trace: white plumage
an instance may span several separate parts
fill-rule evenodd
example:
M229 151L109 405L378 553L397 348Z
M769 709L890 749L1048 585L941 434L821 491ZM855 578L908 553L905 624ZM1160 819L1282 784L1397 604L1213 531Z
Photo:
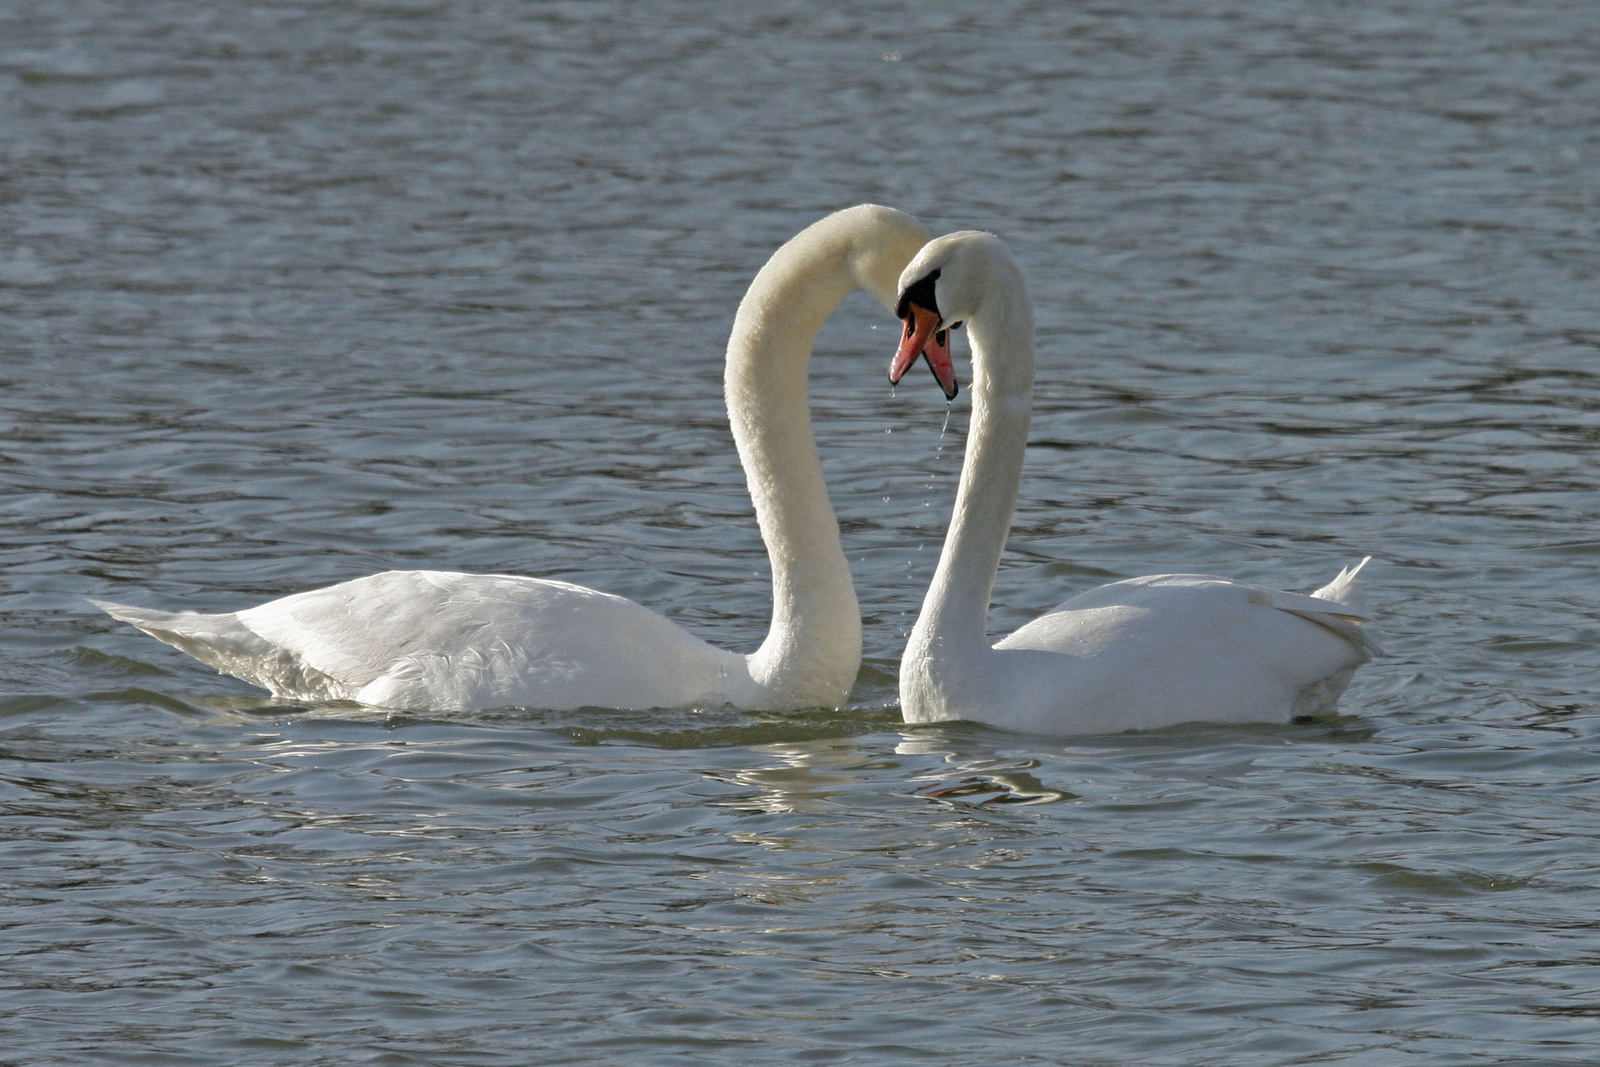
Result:
M805 387L811 347L822 324L849 293L860 287L891 307L899 272L928 237L914 219L891 209L864 204L820 220L779 249L757 275L741 303L728 346L725 385L730 421L773 569L774 613L765 643L749 656L717 649L636 602L565 582L526 577L430 571L391 571L291 596L235 613L165 612L94 600L106 612L220 670L286 697L310 700L346 699L388 708L451 710L516 705L560 710L588 706L628 709L728 704L753 710L840 706L860 667L860 613L811 432Z
M1137 577L1084 592L990 646L986 623L992 589L1014 507L1028 431L1034 370L1032 309L1022 279L1003 246L993 235L968 232L941 237L923 248L902 277L901 309L909 328L890 375L897 379L938 332L964 320L968 326L974 372L972 417L957 499L940 562L902 660L900 686L903 715L909 723L966 719L1015 730L1060 735L1154 728L1186 722L1282 722L1331 710L1357 668L1378 650L1360 624L1367 619L1356 575L1365 560L1310 596L1276 591L1209 575L1177 574ZM947 352L936 346L925 351L931 365L943 362L951 387Z

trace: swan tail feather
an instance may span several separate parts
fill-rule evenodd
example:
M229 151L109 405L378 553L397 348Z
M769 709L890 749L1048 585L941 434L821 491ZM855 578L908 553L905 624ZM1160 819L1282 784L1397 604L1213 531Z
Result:
M169 612L89 598L89 602L114 618L131 625L219 671L270 691L276 697L324 700L349 698L346 688L331 677L309 666L297 655L264 639L232 614L207 614L191 611Z
M1365 598L1365 582L1358 578L1359 573L1371 560L1372 556L1366 556L1353 567L1346 567L1329 583L1310 594L1317 598L1342 604L1362 615L1366 615Z

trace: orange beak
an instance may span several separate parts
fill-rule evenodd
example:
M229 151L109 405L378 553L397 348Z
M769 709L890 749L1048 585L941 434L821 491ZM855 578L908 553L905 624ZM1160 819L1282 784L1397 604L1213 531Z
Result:
M929 367L948 400L953 400L957 394L958 387L948 343L949 331L940 329L940 317L935 313L912 303L909 307L900 344L889 370L889 380L896 385L920 356L925 358Z

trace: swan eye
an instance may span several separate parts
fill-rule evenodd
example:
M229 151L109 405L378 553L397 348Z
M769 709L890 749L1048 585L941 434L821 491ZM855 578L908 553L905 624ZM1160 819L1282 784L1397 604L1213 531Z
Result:
M941 274L940 269L935 269L907 287L902 291L896 308L896 316L904 320L909 314L910 305L914 304L939 315L935 289L935 285Z

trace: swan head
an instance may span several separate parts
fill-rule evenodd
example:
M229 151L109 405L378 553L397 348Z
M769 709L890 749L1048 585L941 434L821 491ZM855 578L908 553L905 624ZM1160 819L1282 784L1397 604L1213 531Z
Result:
M939 237L925 245L901 274L895 312L904 324L900 345L889 369L890 382L896 385L919 357L924 358L947 398L953 401L958 389L948 342L948 332L982 313L996 291L996 278L1020 287L1020 275L1003 243L995 235L980 231L963 231Z

